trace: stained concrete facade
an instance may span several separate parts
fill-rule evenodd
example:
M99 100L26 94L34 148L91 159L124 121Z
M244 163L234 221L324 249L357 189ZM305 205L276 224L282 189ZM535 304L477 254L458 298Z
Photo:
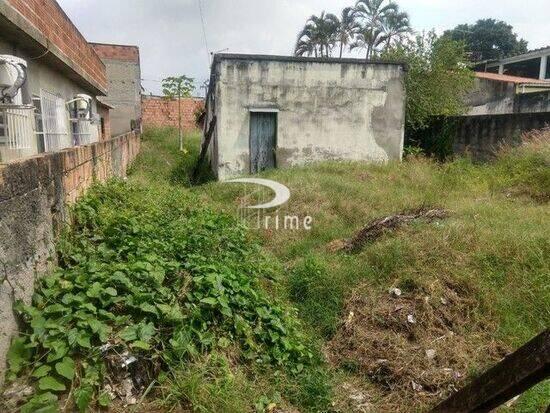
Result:
M207 125L215 114L217 118L217 125L209 150L212 167L219 180L250 172L250 119L253 112L271 112L277 115L276 140L276 167L286 167L324 160L351 160L384 161L401 159L403 146L405 104L404 65L395 63L372 62L356 59L325 59L272 56L217 54L212 66L210 91L207 100Z

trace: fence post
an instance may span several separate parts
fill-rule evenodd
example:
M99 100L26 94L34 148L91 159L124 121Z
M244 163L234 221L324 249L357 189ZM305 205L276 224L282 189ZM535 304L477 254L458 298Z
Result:
M488 412L517 395L522 393L539 382L550 377L550 329L547 329L511 354L507 356L500 362L434 408L430 413L451 413Z

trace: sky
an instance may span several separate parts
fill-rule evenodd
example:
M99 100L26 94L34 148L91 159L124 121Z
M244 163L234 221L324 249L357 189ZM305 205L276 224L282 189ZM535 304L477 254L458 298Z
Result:
M353 0L107 0L57 0L88 41L108 43L138 45L140 49L143 85L147 93L161 93L160 80L166 77L184 74L195 79L198 87L209 77L210 52L226 51L230 53L291 54L298 33L309 16L324 11L339 14L342 8L353 4ZM528 46L532 49L550 45L550 32L547 27L550 14L550 1L543 0L396 0L401 8L409 14L413 29L419 32L434 29L439 33L462 23L472 23L481 18L492 18L503 20L512 25L517 34L528 41ZM203 95L204 91L197 87L194 95Z

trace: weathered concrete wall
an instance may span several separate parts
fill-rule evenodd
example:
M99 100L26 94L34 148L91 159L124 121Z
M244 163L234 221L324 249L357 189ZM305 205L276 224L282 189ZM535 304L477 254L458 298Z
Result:
M516 85L510 82L505 82L476 78L472 91L467 95L465 103L469 108L468 115L480 115L506 113L514 113L514 105Z
M218 123L213 147L218 156L214 163L219 180L250 171L249 150L250 109L267 108L278 110L276 159L277 167L284 167L316 161L332 159L381 161L401 158L403 142L405 94L403 80L403 66L396 64L372 63L366 64L361 60L344 59L325 60L300 58L217 55L213 66L215 111Z
M17 330L17 324L12 308L14 301L20 299L29 304L32 296L34 283L38 276L46 272L54 250L54 243L57 232L66 215L66 205L75 201L95 181L102 181L114 176L125 176L128 167L139 151L140 137L132 133L90 145L71 148L58 152L44 154L23 160L0 165L0 265L0 384L3 379L6 353L13 335Z
M546 92L542 92L525 94L521 94L516 97L516 102L517 112L521 113L540 112L550 112L550 91Z
M136 46L132 46L92 43L93 48L100 57L105 65L106 69L108 85L107 97L102 100L114 107L110 112L111 131L114 136L131 131L131 125L132 121L138 122L141 118L141 76L139 48Z
M166 127L164 126L178 127L179 123L178 104L178 99L169 99L157 96L142 96L142 117L143 127ZM186 130L191 130L196 128L195 112L204 107L204 99L200 98L181 98L181 105L182 127Z
M531 130L540 129L550 125L550 112L544 112L542 113L523 113L477 116L467 116L448 119L447 122L452 122L454 126L454 132L453 149L455 153L460 154L469 153L476 159L483 160L491 158L501 144L515 145L520 143L520 137L523 132L527 132Z
M517 83L476 78L472 91L466 96L465 103L469 108L467 115L487 115L498 114L519 113L542 112L550 111L550 91L544 91L521 94L516 93Z

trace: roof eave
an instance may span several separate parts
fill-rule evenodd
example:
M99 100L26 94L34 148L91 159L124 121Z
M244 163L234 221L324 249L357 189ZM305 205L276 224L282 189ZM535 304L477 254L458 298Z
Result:
M29 53L40 57L41 60L54 67L64 74L69 78L79 84L94 95L107 95L107 89L86 73L72 61L54 44L49 41L47 37L43 34L14 8L6 2L0 0L0 25L3 37L16 44Z

